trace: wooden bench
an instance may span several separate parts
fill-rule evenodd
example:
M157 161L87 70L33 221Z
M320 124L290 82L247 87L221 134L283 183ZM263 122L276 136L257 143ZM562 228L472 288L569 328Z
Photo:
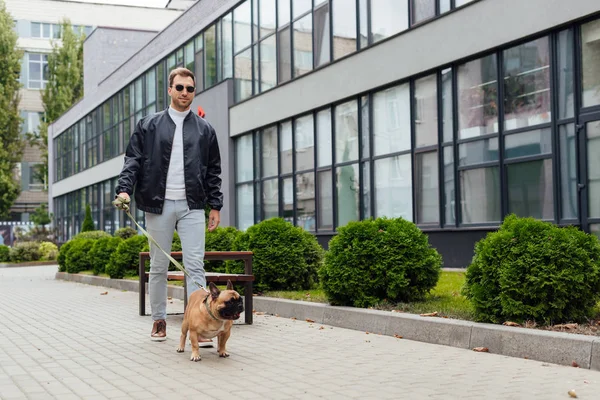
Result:
M206 251L204 258L205 261L215 261L240 260L244 262L245 269L244 274L233 274L206 272L206 281L221 284L226 284L229 279L232 283L241 282L244 284L244 300L245 324L253 324L253 285L254 277L252 273L252 257L253 253L249 251L227 252L218 252ZM146 260L150 260L150 256L149 252L139 252L139 315L143 316L146 315L146 284L148 281L149 274L146 270L145 265ZM184 293L184 309L187 305L187 293L186 276L182 271L169 271L167 279L183 281ZM171 252L171 256L178 261L182 260L182 252Z

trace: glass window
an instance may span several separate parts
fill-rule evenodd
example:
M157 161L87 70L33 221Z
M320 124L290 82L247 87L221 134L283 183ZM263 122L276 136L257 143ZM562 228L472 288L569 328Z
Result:
M504 130L510 130L550 122L550 109L551 105L550 88L549 45L549 37L544 37L503 51L504 65Z
M190 71L194 71L194 41L192 40L185 45L184 54L184 60L185 68L189 69Z
M282 196L283 202L283 219L288 222L293 224L294 215L293 192L293 177L282 179L281 183L283 190Z
M276 0L260 0L260 37L262 38L266 36L275 31L276 25Z
M195 66L196 86L196 92L200 92L204 90L204 51L202 46L198 47L198 42L202 43L203 41L201 35L199 41L197 37L196 44Z
M504 147L505 149L504 158L508 159L513 158L537 155L548 154L552 154L551 131L552 130L549 128L520 133L507 135L504 140Z
M375 216L392 218L401 217L409 221L413 221L412 212L413 207L412 186L412 177L411 154L404 155L375 160L374 165L375 193Z
M415 80L415 87L414 91L415 99L415 143L416 147L420 147L438 144L438 129L437 84L437 75L433 74L423 78Z
M498 146L498 138L487 139L459 144L459 159L458 166L464 166L489 162L498 161L499 157Z
M373 97L373 124L374 146L374 155L381 155L411 149L410 105L410 91L408 83L375 93Z
M312 114L311 114L295 119L295 128L294 135L295 133L296 171L301 171L314 168L314 127ZM313 180L313 187L314 185L314 178Z
M292 173L293 168L292 145L292 125L291 121L287 121L280 124L280 150L281 170L281 174Z
M152 67L146 74L146 104L152 104L156 102L156 70Z
M362 150L361 159L369 157L370 153L370 120L369 113L370 109L369 104L369 96L362 96L360 105L361 109L361 144Z
M418 224L439 223L439 202L438 159L437 152L428 152L426 153L419 153L415 155L415 172L416 180L415 184L416 198L416 219Z
M369 37L370 39L369 30L369 4L370 0L358 0L359 22L359 46L361 49L367 47L369 44Z
M204 34L205 44L204 42L205 60L205 88L210 88L216 83L217 79L216 45L216 27L217 26L213 25L207 29Z
M277 153L278 155L277 126L272 126L262 130L262 177L278 176L278 160Z
M260 91L262 92L276 86L277 82L277 70L276 47L276 36L272 35L260 43L260 77L261 81L260 86Z
M587 154L588 191L589 217L592 218L600 218L600 195L600 121L594 121L586 124Z
M315 213L315 176L313 172L308 173L298 174L296 177L296 225L301 227L305 230L310 231L315 231L316 226Z
M31 32L31 37L34 38L41 38L42 36L42 34L41 23L33 22L32 21L30 26Z
M330 170L318 172L318 215L318 230L333 230L333 209L332 186L332 171Z
M459 172L460 186L462 224L482 223L498 223L501 219L501 211L500 204L501 200L500 191L499 167L495 166L493 167L465 170Z
M451 7L451 0L440 0L440 13L444 13L450 11Z
M291 57L290 28L288 27L278 32L279 48L278 73L279 83L285 82L291 79Z
M222 47L222 61L222 74L223 80L232 77L233 73L233 36L232 29L233 25L232 18L232 12L223 17L221 26L222 28L222 35L221 39Z
M333 58L338 59L356 51L357 49L356 43L357 39L356 0L335 0L332 5L333 21Z
M278 26L281 27L289 23L290 21L291 14L290 1L292 0L278 0Z
M560 189L562 205L561 216L562 219L574 219L578 217L578 204L577 173L576 138L573 124L565 125L559 127L560 156Z
M317 112L317 139L318 143L317 152L317 166L320 167L332 165L332 152L331 117L331 111L328 109Z
M293 18L295 19L307 12L312 8L312 0L292 0L293 14Z
M458 67L458 86L459 130L459 139L463 139L498 132L497 89L497 78L496 55L493 54L488 56L469 62Z
M388 0L378 0L376 1L371 1L371 22L372 42L374 43L391 36L408 28L408 1Z
M279 216L279 198L278 183L278 179L271 179L263 181L262 209L263 217L265 220L271 218Z
M452 146L448 146L443 148L444 166L443 172L444 182L444 225L454 225L456 220L455 213L455 191L454 168L454 150Z
M569 118L574 116L574 56L573 33L573 29L569 29L559 32L558 39L557 52L556 56L558 60L558 67L557 71L558 75L558 105L559 119Z
M455 7L458 7L464 5L473 1L475 0L455 0Z
M600 61L600 40L597 39L600 37L600 19L584 24L581 27L582 74L582 106L587 107L600 104L600 68L598 68Z
M48 57L46 54L32 53L28 53L28 88L33 89L44 89L48 81Z
M237 171L236 176L236 182L243 182L253 180L253 173L254 169L253 162L253 137L251 133L238 138L236 142L236 167Z
M252 49L250 48L235 56L235 86L236 102L244 100L252 96Z
M554 219L554 210L552 176L552 161L548 159L507 165L508 212L523 217L532 217L538 219Z
M436 0L412 0L412 14L411 16L412 24L416 24L423 21L431 18L435 16Z
M442 88L442 104L443 142L449 142L453 141L453 133L454 129L453 124L453 103L452 80L452 69L448 68L441 72Z
M253 92L256 94L260 93L259 67L258 56L258 44L254 44L252 47L252 51L254 55L254 60L256 60L252 63L253 69L253 77L252 81L253 83L252 88L253 86Z
M254 224L254 198L253 187L252 183L237 186L236 200L237 212L238 228L241 230L245 230Z
M351 221L359 221L359 191L360 187L359 182L359 168L357 163L336 168L337 219L338 217L337 226L339 227L344 226Z
M244 2L233 11L234 25L234 45L235 43L234 51L236 54L243 49L249 46L252 42L251 12L251 1L248 0Z
M366 219L372 217L371 206L371 188L370 181L371 183L370 174L370 162L364 162L362 165L362 198L363 202L362 207L363 214L362 218Z
M330 62L330 36L329 9L329 3L325 3L324 5L314 10L314 62L315 68Z
M293 27L294 31L293 35L294 63L294 77L300 76L312 70L313 62L312 35L312 14L310 14L293 23Z
M335 159L336 163L341 163L358 159L358 118L357 101L354 100L335 106L335 134L336 144Z

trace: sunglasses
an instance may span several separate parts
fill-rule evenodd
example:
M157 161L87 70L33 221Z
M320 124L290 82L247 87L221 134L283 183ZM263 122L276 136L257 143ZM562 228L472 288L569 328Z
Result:
M185 87L188 93L195 93L195 87L193 86L187 86ZM184 87L184 85L179 84L174 86L176 90L180 92L183 91Z

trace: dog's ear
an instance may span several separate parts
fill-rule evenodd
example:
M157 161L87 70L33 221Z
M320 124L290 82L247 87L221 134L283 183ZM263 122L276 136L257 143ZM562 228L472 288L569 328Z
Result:
M220 291L216 285L212 282L210 282L209 285L210 293L212 297L212 298L216 299L219 297Z
M234 290L233 284L232 284L231 280L228 279L227 284L227 290Z

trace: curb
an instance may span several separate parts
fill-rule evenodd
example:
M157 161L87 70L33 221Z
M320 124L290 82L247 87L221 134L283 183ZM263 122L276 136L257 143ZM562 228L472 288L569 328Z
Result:
M431 317L423 317L413 314L327 305L327 304L255 296L253 300L255 310L285 318L294 318L337 327L357 330L416 341L468 349L479 347L487 347L490 353L569 366L574 362L581 368L600 370L600 337L506 326L451 319ZM138 281L106 278L95 276L57 272L55 278L63 280L136 292L140 289ZM174 298L183 299L183 287L168 285L168 295Z
M51 261L35 261L31 262L13 263L0 263L0 268L20 267L39 266L57 266L57 262L58 261L55 260Z

